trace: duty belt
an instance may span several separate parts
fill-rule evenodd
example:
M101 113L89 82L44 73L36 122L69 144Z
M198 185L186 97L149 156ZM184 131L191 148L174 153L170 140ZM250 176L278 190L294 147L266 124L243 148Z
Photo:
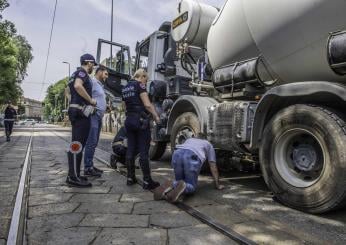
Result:
M71 104L70 103L69 108L76 108L82 110L83 108L84 107L78 104Z

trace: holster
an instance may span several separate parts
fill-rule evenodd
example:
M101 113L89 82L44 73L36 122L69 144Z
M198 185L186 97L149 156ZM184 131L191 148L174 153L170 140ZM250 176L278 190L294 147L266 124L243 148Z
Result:
M149 127L150 123L150 118L147 113L143 112L141 112L140 117L140 128L143 129L147 129Z
M94 106L89 105L85 105L85 107L84 105L82 111L84 115L84 116L89 117L89 116L94 114L96 111Z

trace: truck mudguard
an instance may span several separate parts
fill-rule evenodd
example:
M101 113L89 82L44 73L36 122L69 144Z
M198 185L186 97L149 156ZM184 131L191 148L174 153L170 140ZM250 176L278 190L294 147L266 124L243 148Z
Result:
M262 136L263 131L266 124L272 117L276 113L281 109L294 104L311 104L320 105L338 110L344 110L346 103L346 87L340 84L323 81L311 81L307 82L299 82L287 84L275 87L267 91L263 96L258 104L255 114L253 125L251 140L251 149L254 150L258 149Z
M207 108L212 105L218 103L215 99L208 97L201 97L195 96L185 95L178 98L175 102L172 108L168 119L167 130L167 134L170 134L174 123L177 117L186 112L191 112L195 113L198 117L200 124L202 132L206 132L207 128L208 115L208 111Z

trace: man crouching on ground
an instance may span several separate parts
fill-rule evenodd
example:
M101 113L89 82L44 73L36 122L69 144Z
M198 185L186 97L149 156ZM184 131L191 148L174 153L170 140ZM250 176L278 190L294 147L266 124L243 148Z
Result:
M216 155L213 146L206 140L204 135L200 133L197 138L189 138L182 145L177 145L172 156L172 166L174 170L175 177L175 181L168 181L154 191L154 200L166 199L171 202L176 202L181 194L193 194L196 190L199 174L203 164L208 162L213 177L215 182L215 189L221 190L225 187L219 184L219 175L216 163Z

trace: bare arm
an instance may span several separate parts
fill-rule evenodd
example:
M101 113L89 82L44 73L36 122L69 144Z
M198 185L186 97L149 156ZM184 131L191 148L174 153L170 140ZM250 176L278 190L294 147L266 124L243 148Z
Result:
M81 79L77 78L74 83L74 87L79 95L89 102L90 104L95 105L96 105L96 101L90 97L88 93L86 91L83 85L83 81Z
M214 162L209 162L209 164L211 172L212 175L215 183L215 188L219 190L221 190L225 187L224 186L219 184L219 174L216 163Z
M146 109L153 115L154 119L157 123L160 121L159 117L154 107L150 101L147 93L145 92L144 92L140 94L140 97Z

